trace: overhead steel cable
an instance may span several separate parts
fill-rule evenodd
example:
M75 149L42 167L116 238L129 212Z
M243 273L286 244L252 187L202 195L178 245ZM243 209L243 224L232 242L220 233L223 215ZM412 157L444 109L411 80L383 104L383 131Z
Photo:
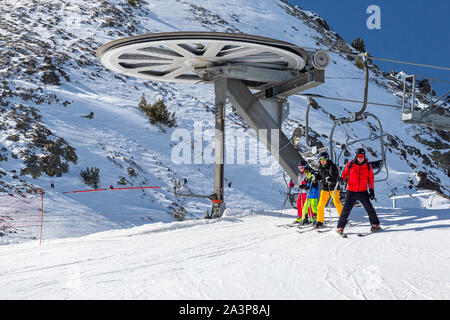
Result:
M430 68L446 70L450 71L450 67L439 66L420 63L400 60L387 58L368 56L368 59L383 61L395 63L412 65ZM339 54L343 54L356 57L361 55L361 53L346 52L342 51L333 50L318 48L299 46L301 45L293 45L284 43L283 45L287 47L298 48L305 49L303 50L315 51L320 50L325 52Z
M450 81L446 80L444 80L428 76L416 74L416 77L428 79L435 81L441 82L443 83L450 84Z
M370 56L369 54L368 59L382 61L390 62L395 63L412 65L424 67L437 69L448 70L450 71L450 67L438 66L420 63L407 61L400 60L387 58L378 57ZM352 53L340 52L342 51L327 50L315 48L316 49L310 48L305 48L308 49L317 50L321 50L326 52L338 54L344 54L356 57L361 55L360 54Z
M296 96L311 97L324 99L340 101L344 102L359 103L364 103L364 101L348 99L333 97L329 97L321 95L315 94L296 94ZM399 108L403 108L399 105L387 104L383 103L371 102L368 101L367 104L382 106L394 107Z
M385 58L373 57L370 56L369 59L391 62L395 63L406 64L411 65L437 69L448 70L450 71L450 67L448 67L438 66L425 64L412 62L397 60Z

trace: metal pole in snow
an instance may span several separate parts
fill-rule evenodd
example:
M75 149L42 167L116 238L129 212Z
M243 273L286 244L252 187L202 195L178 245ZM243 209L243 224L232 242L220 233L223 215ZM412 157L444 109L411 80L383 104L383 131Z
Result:
M40 246L42 242L43 221L43 196L44 192L43 189L40 189L41 193L41 221L40 238Z

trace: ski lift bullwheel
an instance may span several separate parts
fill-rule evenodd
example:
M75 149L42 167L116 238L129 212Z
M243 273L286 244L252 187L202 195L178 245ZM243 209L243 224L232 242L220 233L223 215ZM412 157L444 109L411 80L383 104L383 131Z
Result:
M303 49L282 41L257 36L209 32L176 32L174 33L164 33L150 34L124 38L106 44L98 49L97 55L106 68L121 74L148 80L173 82L194 83L211 83L201 78L194 70L200 68L226 65L262 67L277 70L300 70L304 69L308 59L308 53Z
M214 84L216 109L215 115L216 141L215 139L216 155L214 173L214 197L207 196L213 203L211 216L221 216L225 204L223 200L223 162L224 146L223 140L224 132L224 108L227 95L233 96L233 102L241 108L241 112L251 119L255 130L271 128L274 121L257 96L256 103L261 106L256 112L245 111L245 98L252 94L248 89L268 90L281 83L287 85L283 92L285 97L310 87L314 87L324 82L324 70L330 61L328 55L322 50L311 52L287 42L253 35L209 32L174 32L142 35L120 39L105 44L97 50L97 56L105 68L120 74L144 80L194 84L201 83ZM293 163L302 158L290 144L285 144L281 152L292 157L282 163L293 178L296 169ZM283 134L279 137L284 143L287 139ZM246 96L237 93L242 89ZM226 85L230 85L233 90L226 89Z

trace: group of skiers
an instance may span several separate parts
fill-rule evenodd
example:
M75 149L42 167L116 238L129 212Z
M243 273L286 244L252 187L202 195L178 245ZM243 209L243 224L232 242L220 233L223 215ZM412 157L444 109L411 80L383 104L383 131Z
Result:
M339 219L337 225L337 233L342 234L347 223L350 212L358 199L368 213L372 233L380 229L380 222L370 200L374 200L375 196L374 191L374 173L363 148L356 149L355 158L347 163L340 177L337 166L330 160L327 152L323 152L319 154L319 166L318 170L312 169L305 160L298 164L299 171L297 185L291 180L288 185L289 188L298 187L300 191L297 202L297 207L298 217L296 222L305 225L312 223L315 228L319 228L323 226L325 216L324 211L331 197L339 215ZM339 185L347 181L344 205L341 204L340 197Z

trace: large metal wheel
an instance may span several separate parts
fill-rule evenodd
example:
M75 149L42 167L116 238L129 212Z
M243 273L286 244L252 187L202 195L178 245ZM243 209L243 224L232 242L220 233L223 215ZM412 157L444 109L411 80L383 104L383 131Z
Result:
M198 68L227 65L260 67L277 70L303 70L310 59L306 51L289 43L264 37L236 34L204 32L176 32L174 33L158 33L125 38L107 43L98 49L97 55L105 67L123 75L157 81L192 83L209 83L202 78L194 71Z

